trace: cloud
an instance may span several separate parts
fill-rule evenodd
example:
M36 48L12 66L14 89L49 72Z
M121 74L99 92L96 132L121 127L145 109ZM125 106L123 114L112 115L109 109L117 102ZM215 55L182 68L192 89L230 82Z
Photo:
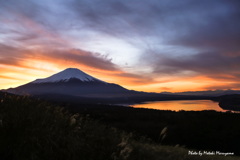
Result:
M2 44L0 44L0 51L1 55L0 58L0 62L1 64L10 65L14 65L18 66L23 65L25 60L28 59L36 59L40 60L43 59L51 61L54 63L54 61L67 61L84 65L90 67L102 70L108 70L113 71L118 70L117 66L111 62L111 59L107 59L107 57L104 57L98 54L82 50L76 49L70 49L72 50L64 49L65 50L58 49L54 50L49 48L45 48L41 51L32 49L33 50L23 48L19 48Z
M77 65L110 73L114 76L128 79L132 84L155 83L161 83L166 80L171 81L176 81L193 78L200 75L214 79L225 81L238 81L240 76L239 70L240 54L240 2L237 0L203 0L198 2L191 0L178 1L160 0L139 1L135 0L128 1L114 0L107 0L103 1L99 0L68 0L51 1L45 0L40 1L34 0L9 0L7 1L0 1L0 20L1 24L0 29L0 63L6 65L35 68L32 60L41 61L45 61L54 65ZM112 45L111 40L112 38L120 39L131 46L130 48L137 48L134 59L130 56L132 52L126 49L118 53L109 53L108 58L104 52L100 51L96 53L91 50L104 43L102 46L107 53L110 49L106 46ZM125 68L124 70L120 64L114 63L114 56L117 57L123 56L129 59L128 64L131 64L131 71L137 71L132 73ZM91 45L87 47L83 45L87 43Z
M148 49L149 45L163 43L163 44L178 45L189 47L195 47L199 49L213 49L219 48L230 49L234 52L239 49L238 44L239 39L240 15L239 2L236 0L227 1L223 0L214 0L210 1L204 0L200 2L194 2L190 0L186 0L179 2L175 2L163 0L138 1L134 0L128 2L107 0L106 1L94 0L90 1L84 0L80 1L76 0L53 2L48 3L35 1L11 1L1 2L2 6L2 14L5 19L19 18L15 22L18 26L27 27L29 31L34 33L23 36L27 34L23 28L16 28L22 31L23 37L18 39L28 40L30 38L40 38L36 43L44 45L52 44L58 42L54 47L68 44L65 40L57 41L70 31L76 31L83 32L87 30L108 34L123 39L140 48L144 47Z
M206 50L222 52L240 52L239 40L240 42L240 2L236 0L227 1L222 0L218 1L201 1L199 7L195 6L194 9L199 9L191 12L193 15L186 16L185 20L181 21L187 23L182 23L178 24L179 20L176 21L175 25L180 28L182 28L182 32L178 32L175 37L170 40L169 39L169 43L175 45L179 45L194 48L201 50Z
M75 25L83 26L111 34L117 36L124 36L133 35L143 39L143 36L162 36L168 40L170 39L174 41L176 37L181 39L190 33L191 36L193 32L210 31L217 31L216 32L223 30L227 27L236 31L239 22L235 21L238 24L232 24L232 19L238 20L239 4L236 0L227 1L221 0L214 0L210 1L204 0L200 2L197 2L189 0L180 1L180 2L161 0L138 1L134 0L128 2L122 1L114 1L110 0L102 1L98 0L88 1L85 0L81 1L74 0L67 4L76 17Z
M25 56L25 55L24 51L22 54L22 50L18 48L11 46L10 46L3 44L0 43L0 64L8 65L19 66L21 65L21 61L23 61Z
M53 50L50 52L44 53L44 54L47 58L51 58L52 60L56 59L56 60L60 59L60 60L73 62L75 63L84 65L89 67L92 68L103 70L115 71L118 70L117 65L113 64L111 61L111 59L107 59L107 57L103 57L99 56L99 54L86 51L78 49L72 49L70 50Z
M0 75L0 79L4 79L17 80L21 80L21 79L13 77L8 76Z
M146 60L149 55L143 58L148 62L148 66L150 66L153 68L152 75L157 75L165 77L167 76L172 77L176 80L182 79L183 81L185 78L185 81L190 80L195 77L202 76L210 78L210 80L206 80L206 82L214 83L213 81L222 82L231 85L232 82L239 84L240 76L240 57L235 57L237 56L232 57L216 52L205 52L203 53L199 53L194 55L174 57L169 57L165 55L151 54L154 59L148 60L150 59ZM179 77L176 79L173 77ZM234 85L237 86L239 85Z
M237 87L237 89L240 88L240 83L236 82L231 82L233 83L226 83L228 84L224 83L218 84L213 85L213 84L205 86L204 89L207 90L226 90L227 89L236 90Z
M58 67L62 69L75 66L79 68L78 69L99 71L100 76L109 76L117 78L123 80L127 83L136 84L150 83L154 81L149 78L142 75L135 74L122 71L120 67L113 63L112 63L111 59L106 56L99 53L95 53L78 49L58 49L42 48L41 50L35 49L26 49L9 46L0 44L0 52L2 53L0 57L0 63L5 67L1 67L3 71L12 66L19 68L31 69L36 70L41 70L50 71L46 68L48 64L53 64ZM41 64L46 66L45 68L41 67ZM113 81L117 81L114 78ZM0 77L1 78L7 78L5 77Z
M77 65L86 67L91 70L92 69L95 71L99 71L103 77L106 76L110 76L115 78L116 79L120 79L125 82L129 84L135 85L142 84L155 83L155 81L151 78L147 76L138 74L130 73L126 72L128 71L123 71L118 65L114 64L110 58L107 57L109 56L102 55L99 53L95 53L78 49L72 49L70 50L56 50L48 51L44 53L40 54L38 52L38 56L41 55L39 59L44 59L50 61L56 61L54 62L61 61L58 63L62 64L65 63L65 66L70 65ZM113 81L119 81L114 79L113 79Z
M130 43L134 43L135 39L144 41L144 38L141 36L155 36L164 33L163 30L166 23L162 23L164 18L164 12L159 12L165 5L166 1L158 1L154 0L148 1L141 1L141 2L134 0L128 2L120 1L113 1L109 0L103 1L98 0L88 1L85 0L81 1L74 0L67 4L75 17L75 21L73 21L74 26L81 29L84 28L111 35L119 38L123 38Z
M137 30L145 36L150 35L156 37L156 42L150 42L153 43L178 46L178 47L194 48L200 51L207 51L230 52L234 53L239 54L240 29L240 4L238 0L226 1L222 0L218 1L205 1L197 2L185 0L180 2L172 3L164 1L159 1L153 6L146 5L146 8L151 8L151 10L143 13L149 16L142 16L147 18L141 18L141 24L137 24L144 28L146 32L143 30ZM134 21L134 18L131 20Z

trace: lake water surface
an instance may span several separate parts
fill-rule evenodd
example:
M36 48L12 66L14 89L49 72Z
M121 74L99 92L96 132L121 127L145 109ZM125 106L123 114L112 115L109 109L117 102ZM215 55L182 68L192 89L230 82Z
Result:
M172 101L158 101L146 102L141 104L137 104L131 105L132 107L137 108L146 108L162 110L172 110L176 111L183 110L188 111L195 110L193 111L209 110L213 110L225 112L227 110L224 110L218 106L218 102L216 102L209 100L174 100Z

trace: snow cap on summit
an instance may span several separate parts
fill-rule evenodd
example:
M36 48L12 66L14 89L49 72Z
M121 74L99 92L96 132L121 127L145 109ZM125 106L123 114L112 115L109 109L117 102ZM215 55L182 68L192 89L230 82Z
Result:
M82 81L101 81L99 80L98 79L91 76L76 68L68 68L64 70L49 77L42 79L38 79L32 82L33 83L47 83L58 82L62 81L65 82L72 78L78 79Z

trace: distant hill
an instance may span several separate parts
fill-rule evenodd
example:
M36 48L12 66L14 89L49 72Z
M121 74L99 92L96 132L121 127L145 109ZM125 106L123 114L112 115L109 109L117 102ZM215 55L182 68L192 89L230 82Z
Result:
M219 102L219 106L224 109L229 110L240 111L240 94L235 94L231 95L226 95L217 97L216 100Z
M201 91L197 91L181 92L174 92L176 93L168 92L160 92L163 94L167 94L182 95L188 95L203 96L209 96L213 97L225 95L240 94L240 90L232 90L228 89L230 90L215 90Z

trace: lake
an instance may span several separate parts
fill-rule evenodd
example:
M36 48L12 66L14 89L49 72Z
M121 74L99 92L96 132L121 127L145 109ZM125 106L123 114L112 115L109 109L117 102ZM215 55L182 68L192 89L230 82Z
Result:
M224 110L218 106L218 102L216 102L209 100L174 100L172 101L158 101L146 102L144 103L131 105L132 107L137 108L146 108L162 110L172 110L176 111L183 110L188 111L195 110L193 111L210 110L214 110L224 112L227 110Z

